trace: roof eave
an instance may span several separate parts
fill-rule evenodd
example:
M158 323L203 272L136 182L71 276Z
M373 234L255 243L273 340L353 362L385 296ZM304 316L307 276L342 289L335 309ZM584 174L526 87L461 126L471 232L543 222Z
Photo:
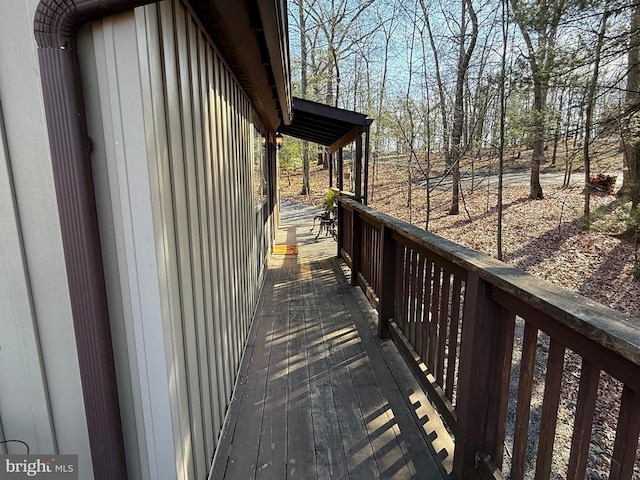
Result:
M259 5L260 15L262 22L264 37L267 45L271 69L273 73L282 123L286 125L290 124L292 119L292 102L290 76L290 65L288 41L288 29L286 0L260 0Z

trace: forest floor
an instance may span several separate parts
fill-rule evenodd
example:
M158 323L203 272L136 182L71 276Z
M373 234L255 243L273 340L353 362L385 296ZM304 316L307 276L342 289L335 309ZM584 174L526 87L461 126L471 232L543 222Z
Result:
M505 170L503 202L503 261L615 309L627 313L640 321L640 283L632 281L634 262L634 244L614 237L624 230L629 206L614 195L596 193L591 196L591 228L584 229L584 186L583 172L573 171L569 188L563 188L564 173L562 169L543 168L541 178L544 200L529 200L528 158L523 154L521 159L511 161ZM407 167L396 160L380 162L375 175L375 183L369 186L369 205L373 208L424 228L427 222L429 231L493 257L497 257L497 177L483 164L471 174L470 168L463 168L462 192L459 215L448 215L451 202L451 176L430 175L429 209L427 209L426 178L420 170L414 166L410 182ZM300 195L303 171L281 172L281 196L321 208L329 183L328 170L313 164L310 169L311 195ZM592 173L617 174L619 187L622 178L618 162L606 162L592 167Z
M523 155L506 163L503 200L503 261L633 317L640 327L640 282L633 282L634 245L614 236L625 230L630 205L612 194L596 193L591 196L591 227L584 229L584 172L574 170L569 187L563 188L564 168L543 167L541 178L544 200L529 200L529 157ZM404 164L397 158L378 163L373 186L369 185L369 206L424 228L428 225L429 231L491 256L497 256L497 180L494 162L479 162L472 170L468 164L463 169L462 192L459 215L448 215L451 202L451 179L435 169L431 170L428 182L424 173L414 164L410 176L405 156ZM619 405L621 384L604 373L600 382L587 475L588 479L606 479L608 475ZM554 480L563 478L569 455L570 438L576 403L580 361L573 353L567 352L563 377L564 386L554 447ZM303 179L301 169L290 172L281 171L281 196L321 208L329 183L329 171L312 164L310 173L311 195L299 195ZM532 406L542 403L548 337L539 338L541 353L536 362L536 386L532 399ZM617 187L621 185L620 155L605 156L592 166L592 174L617 175ZM517 358L520 340L516 339L512 377L512 389L517 388ZM632 479L640 479L640 447ZM536 444L531 444L527 460L532 463ZM509 463L509 445L507 440L505 463ZM537 434L530 434L530 441L537 443ZM530 429L537 429L534 415ZM510 414L508 430L512 428L513 419ZM427 205L427 185L429 185L429 209Z

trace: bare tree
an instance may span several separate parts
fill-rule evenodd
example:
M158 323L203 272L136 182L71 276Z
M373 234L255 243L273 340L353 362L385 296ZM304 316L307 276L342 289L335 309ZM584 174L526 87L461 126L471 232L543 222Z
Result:
M546 113L547 94L549 87L549 77L555 65L556 45L559 23L571 4L566 0L560 0L556 2L539 2L535 0L511 0L511 4L513 15L523 37L527 50L527 59L531 72L534 102L533 121L533 149L529 199L540 199L544 197L539 178L540 168L545 159Z
M446 165L451 167L450 148L450 135L448 118L447 113L447 105L445 89L441 74L439 55L434 38L429 17L429 12L425 4L424 0L420 0L420 4L422 9L431 47L433 54L436 81L438 89L442 126L442 142Z
M471 0L463 0L461 7L460 38L458 63L456 77L456 87L454 107L454 113L452 133L451 158L453 173L452 200L451 207L449 211L449 215L457 215L459 211L460 162L462 154L461 143L464 118L464 84L471 57L478 37L478 20ZM471 32L469 36L469 43L465 45L467 33L467 13L471 23Z
M503 240L502 236L503 230L503 182L504 160L505 136L506 98L505 92L506 88L507 47L508 41L508 29L509 25L507 0L501 0L502 9L501 13L502 21L502 42L503 46L499 80L498 84L499 100L499 138L498 155L499 159L498 176L497 220L497 259L503 260Z
M308 12L314 19L319 29L323 32L326 42L326 47L329 56L326 95L325 102L330 105L337 106L340 98L341 74L340 61L347 52L358 46L363 39L371 34L381 26L372 24L370 29L355 37L351 36L352 27L369 7L373 4L375 0L367 0L356 3L356 8L351 8L354 4L345 0L331 0L330 2L316 1L309 5Z
M308 59L306 21L307 14L306 11L306 4L305 0L294 0L298 7L298 25L300 37L300 61L301 75L300 88L302 97L306 98L307 94L308 78L307 79L308 69ZM310 195L309 160L309 142L305 140L303 143L302 161L303 171L303 180L300 195Z
M374 125L374 143L370 194L370 201L373 201L375 190L374 190L376 178L378 163L382 142L383 131L381 131L383 124L381 120L383 113L383 103L386 97L388 68L389 62L389 51L392 36L395 30L396 8L396 4L394 1L389 18L383 18L379 11L377 17L384 35L384 46L383 63L380 82L380 88L378 94L378 100L376 108L376 121Z
M640 113L637 108L640 101L640 3L634 7L631 19L627 71L627 77L625 105L629 113L623 124L624 156L624 161L627 173L626 184L623 189L623 193L631 198L631 209L628 227L623 236L627 238L636 238L636 249L638 245L637 239L640 222ZM640 280L640 267L637 262L639 257L636 253L636 263L635 274L636 280Z
M591 192L590 171L591 161L589 148L590 148L594 101L598 80L602 48L604 43L607 24L607 20L610 14L609 9L609 2L607 1L604 7L594 57L593 73L588 88L585 120L583 154L584 164L585 184L584 193L585 197L584 210L585 228L589 229L590 221L590 198Z

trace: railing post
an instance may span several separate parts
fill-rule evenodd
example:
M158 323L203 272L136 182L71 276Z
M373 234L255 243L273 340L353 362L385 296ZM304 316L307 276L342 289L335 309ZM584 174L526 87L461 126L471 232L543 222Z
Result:
M503 400L491 394L494 389L503 390L502 381L495 382L497 378L502 378L501 372L497 372L498 364L498 357L502 357L503 347L497 344L504 335L497 330L504 324L501 320L504 312L491 300L491 286L470 271L467 279L461 337L458 392L456 409L458 414L458 421L455 436L454 473L459 480L479 479L477 467L477 454L496 447L488 439L488 421L496 421L506 413ZM498 455L500 461L502 452L500 447ZM493 457L497 452L488 451Z
M343 208L341 195L339 190L337 193L336 223L337 221L337 239L336 237L337 248L336 257L341 259L341 250L343 243L344 236L343 231L343 216L342 212Z
M381 279L381 288L379 294L380 309L378 327L378 337L385 338L389 337L388 321L394 317L396 289L396 269L395 240L391 237L392 230L383 223L380 235L381 243L380 247L381 251L381 267L380 271Z
M351 285L358 286L358 274L361 270L362 250L362 221L359 215L359 210L353 209L351 217L351 234L352 241L351 256L352 263L351 280Z

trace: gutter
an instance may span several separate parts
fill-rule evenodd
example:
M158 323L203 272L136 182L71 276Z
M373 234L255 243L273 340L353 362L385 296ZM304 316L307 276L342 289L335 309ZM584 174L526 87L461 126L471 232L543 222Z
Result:
M77 33L84 23L150 3L155 0L41 0L35 14L34 23L52 162L74 326L94 475L96 480L125 480L127 476L126 462L111 337L90 154L77 50Z

